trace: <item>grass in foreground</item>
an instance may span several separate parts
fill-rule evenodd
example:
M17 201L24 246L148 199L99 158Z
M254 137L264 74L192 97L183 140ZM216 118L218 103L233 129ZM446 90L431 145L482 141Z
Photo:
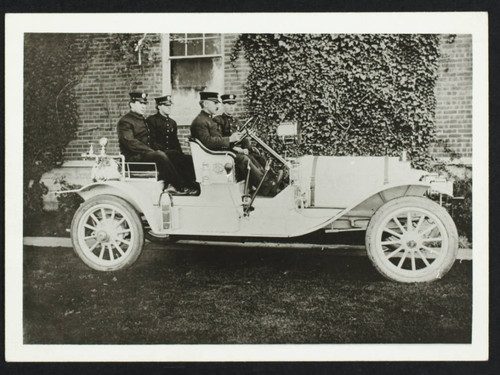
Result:
M112 273L101 273L87 268L70 249L44 249L26 248L24 254L24 340L26 344L219 344L308 343L470 343L471 337L472 295L472 262L457 262L443 280L426 284L401 284L389 281L380 276L366 257L340 256L328 251L293 249L275 249L174 245L167 250L157 250L148 245L140 259L130 269Z

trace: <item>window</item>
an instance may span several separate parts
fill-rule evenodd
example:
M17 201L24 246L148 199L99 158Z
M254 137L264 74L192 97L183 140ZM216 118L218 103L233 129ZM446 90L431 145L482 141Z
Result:
M199 96L199 91L214 91L222 93L224 73L222 51L223 45L222 34L200 34L168 34L163 36L164 44L162 49L166 52L164 56L164 78L164 91L172 93L173 104L171 116L181 125L189 125L200 111Z

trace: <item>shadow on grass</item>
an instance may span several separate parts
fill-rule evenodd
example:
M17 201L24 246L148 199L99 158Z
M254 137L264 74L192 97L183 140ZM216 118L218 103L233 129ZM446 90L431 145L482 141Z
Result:
M70 249L46 249L24 248L24 340L26 344L243 344L288 343L467 343L471 340L472 292L471 262L457 262L443 280L426 284L401 284L388 281L380 276L366 257L336 255L334 251L288 249L200 246L174 244L164 251L149 244L135 265L126 270L110 273L97 272L86 267Z

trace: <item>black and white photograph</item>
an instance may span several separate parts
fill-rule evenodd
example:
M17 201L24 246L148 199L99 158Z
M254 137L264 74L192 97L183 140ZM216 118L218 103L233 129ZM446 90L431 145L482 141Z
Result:
M488 13L459 13L323 14L6 14L6 214L6 360L14 362L79 361L274 361L487 360L488 348Z

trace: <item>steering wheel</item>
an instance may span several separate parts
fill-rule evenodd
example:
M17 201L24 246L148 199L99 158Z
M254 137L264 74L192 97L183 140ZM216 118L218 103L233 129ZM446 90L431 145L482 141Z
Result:
M250 136L250 132L254 130L257 124L258 120L258 118L253 116L245 122L243 126L237 131L242 132L244 132L245 133L241 139L238 143L242 141L244 139Z
M251 117L246 121L245 122L238 130L240 132L242 132L254 119L253 115L252 117Z

